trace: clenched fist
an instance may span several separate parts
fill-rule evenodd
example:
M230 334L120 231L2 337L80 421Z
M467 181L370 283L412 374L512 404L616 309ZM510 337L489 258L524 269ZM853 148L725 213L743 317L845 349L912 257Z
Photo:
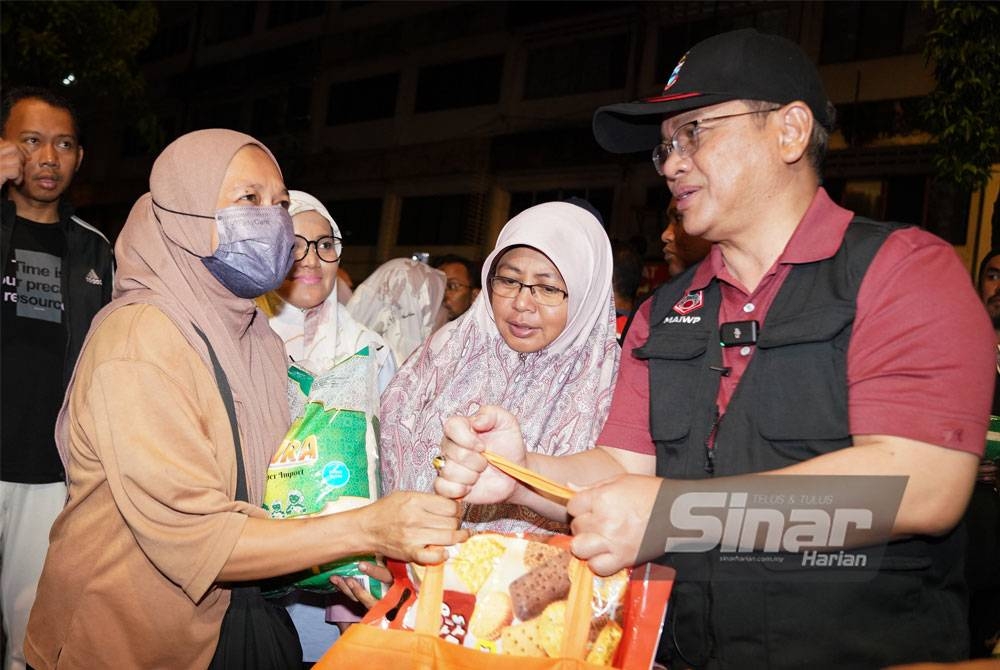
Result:
M16 144L0 138L0 187L9 181L17 185L22 184L24 169L24 165L27 158L27 153L23 148Z
M464 541L468 536L468 531L459 530L461 506L455 501L432 494L407 491L397 491L361 509L360 526L376 552L396 559L424 564L431 564L443 561L445 557L444 547Z

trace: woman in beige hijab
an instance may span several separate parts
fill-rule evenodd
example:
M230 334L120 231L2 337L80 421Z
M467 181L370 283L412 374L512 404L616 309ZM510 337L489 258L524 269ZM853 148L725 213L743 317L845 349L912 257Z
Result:
M427 495L390 496L360 510L305 520L270 520L260 507L266 466L288 426L283 345L256 309L252 298L278 286L288 270L292 237L287 191L274 157L254 138L228 130L205 130L185 135L166 148L152 167L150 190L133 208L115 247L119 266L113 301L95 317L58 420L57 441L69 479L69 501L50 532L50 546L25 640L26 657L33 668L204 668L212 661L231 591L226 586L281 575L352 555L372 552L425 563L441 560L443 552L427 548L461 541L454 502ZM237 460L231 426L213 371L209 345L231 385L250 502L235 501Z

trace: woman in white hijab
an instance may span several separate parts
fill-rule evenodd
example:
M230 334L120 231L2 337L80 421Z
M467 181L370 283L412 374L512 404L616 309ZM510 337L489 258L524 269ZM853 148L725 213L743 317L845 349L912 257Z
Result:
M436 332L401 368L381 398L382 435L380 442L383 490L431 490L436 473L431 463L441 441L443 420L451 415L471 415L483 404L501 405L518 416L529 451L553 455L572 453L592 446L608 414L619 362L612 291L612 256L609 240L596 215L582 203L547 202L525 210L507 223L482 270L483 290L468 311ZM470 506L465 513L466 526L503 532L568 532L566 526L543 518L527 508L510 505Z
M378 372L376 396L384 390L395 372L396 364L391 350L380 336L354 320L337 298L339 261L342 249L340 230L330 213L316 198L302 191L290 190L290 209L295 235L294 264L280 287L259 299L262 311L268 316L270 325L283 341L289 359L316 374L324 373L366 347L373 353ZM343 594L293 594L297 600L287 606L299 633L306 661L316 661L337 638L338 628L326 623L357 620L344 596L370 604L370 597L359 581L337 577L335 582ZM390 579L385 568L364 564L372 577Z
M295 263L281 286L261 299L261 308L268 317L270 326L284 341L287 354L292 361L303 363L315 372L326 370L368 346L374 352L378 369L379 393L383 390L396 371L396 362L391 350L379 335L356 321L337 299L339 261L342 249L342 240L339 227L322 203L308 193L292 190L289 194L291 202L288 212L292 215L295 234Z
M382 336L392 349L398 362L402 363L420 344L446 321L447 315L442 305L448 279L444 273L417 260L399 258L388 261L379 267L356 288L346 307L357 320Z

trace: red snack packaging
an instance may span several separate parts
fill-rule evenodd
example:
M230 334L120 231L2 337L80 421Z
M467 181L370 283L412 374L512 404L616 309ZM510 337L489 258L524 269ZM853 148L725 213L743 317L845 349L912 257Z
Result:
M396 582L358 625L352 626L315 666L319 670L352 667L456 670L614 668L626 670L648 670L652 664L661 633L674 573L670 568L649 564L601 578L569 553L569 536L528 536L481 533L449 549L449 558L442 564L426 567L389 562Z

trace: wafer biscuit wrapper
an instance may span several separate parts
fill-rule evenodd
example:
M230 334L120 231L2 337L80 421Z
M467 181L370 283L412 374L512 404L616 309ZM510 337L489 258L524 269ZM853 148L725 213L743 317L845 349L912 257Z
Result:
M648 565L621 571L608 577L599 577L569 552L569 536L485 533L474 534L467 542L447 548L448 558L441 566L427 567L389 562L396 580L388 594L370 611L361 623L387 630L416 632L421 611L436 618L433 628L441 641L485 654L552 659L575 658L595 667L648 668L653 660L665 614L673 573L668 567ZM336 644L329 654L335 659Z

